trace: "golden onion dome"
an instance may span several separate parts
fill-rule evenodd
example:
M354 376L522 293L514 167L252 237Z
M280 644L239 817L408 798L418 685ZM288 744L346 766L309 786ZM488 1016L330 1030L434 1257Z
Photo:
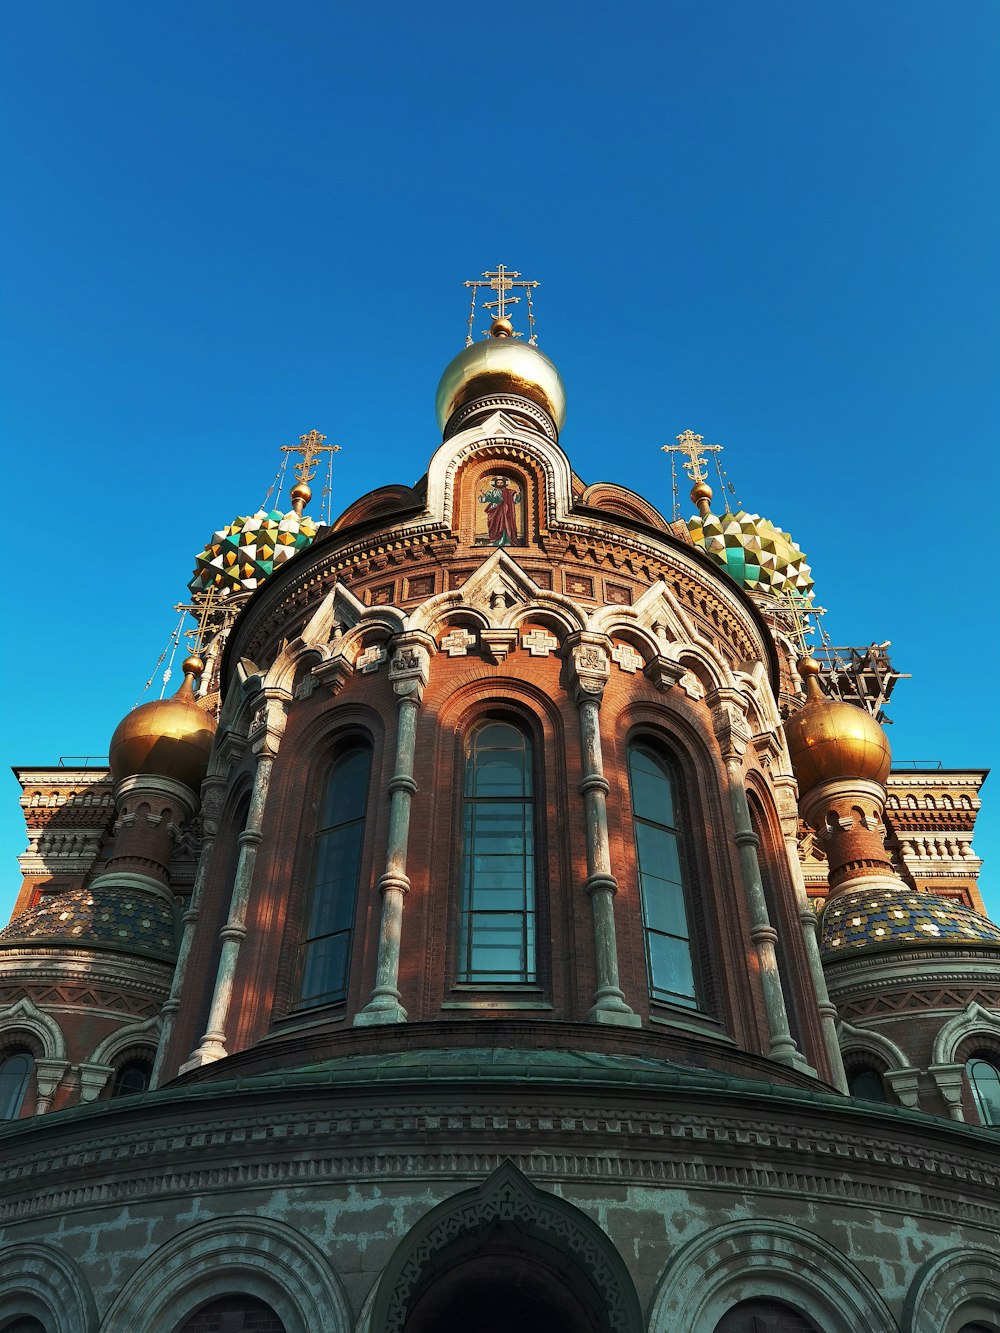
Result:
M525 398L539 406L549 415L558 432L564 424L566 411L566 396L563 382L554 364L534 346L514 339L509 321L498 319L493 322L488 339L467 345L447 366L438 385L436 400L437 420L442 433L455 412L472 400L494 394L514 395Z
M111 741L109 757L112 776L115 782L131 776L146 774L172 778L197 792L205 775L216 730L215 719L194 699L193 682L202 675L203 665L199 657L190 657L183 662L184 679L176 694L167 699L149 702L134 709L118 724Z
M784 728L794 772L802 795L822 782L837 779L862 779L884 784L891 768L891 750L883 729L862 707L823 696L818 677L821 667L814 658L806 657L799 662L799 672L805 681L807 701L800 711L785 722Z

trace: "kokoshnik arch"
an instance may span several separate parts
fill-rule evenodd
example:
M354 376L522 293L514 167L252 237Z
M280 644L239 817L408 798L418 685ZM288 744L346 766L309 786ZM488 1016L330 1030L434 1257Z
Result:
M199 555L191 586L200 632L177 695L133 710L115 731L106 768L19 768L29 835L24 887L0 942L0 1116L4 1117L0 1333L213 1333L422 1333L458 1329L608 1333L1000 1333L1000 930L983 915L971 840L983 771L894 769L876 704L803 646L813 578L799 545L764 517L713 503L700 436L677 436L697 512L685 523L617 484L580 480L562 446L566 396L554 363L513 329L512 306L535 287L501 266L470 286L493 289L491 329L448 364L436 395L441 442L417 485L380 487L325 524L305 514L324 436L303 435L289 510L265 509L220 528Z

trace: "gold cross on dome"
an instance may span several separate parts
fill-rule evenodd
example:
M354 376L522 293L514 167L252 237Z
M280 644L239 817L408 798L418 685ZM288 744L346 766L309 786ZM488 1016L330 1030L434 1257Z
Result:
M541 284L536 280L522 280L521 272L514 270L507 270L503 264L498 264L497 269L484 271L479 279L465 281L464 285L471 289L490 288L498 294L495 300L483 303L483 308L494 311L497 318L508 318L507 307L520 302L520 296L508 295L514 289L525 289L529 292Z
M300 482L307 483L315 476L317 457L323 453L334 453L340 451L341 446L335 445L331 446L324 443L327 437L314 429L300 437L300 443L296 446L280 446L283 453L301 453L303 458L294 465L296 476Z
M676 436L677 444L662 446L662 451L669 453L681 453L687 456L682 463L692 482L703 482L707 476L704 455L710 452L721 452L722 445L703 445L703 436L687 430Z

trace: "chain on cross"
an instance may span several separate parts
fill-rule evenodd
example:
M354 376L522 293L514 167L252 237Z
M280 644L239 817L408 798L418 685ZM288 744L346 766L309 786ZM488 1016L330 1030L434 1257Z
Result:
M281 451L286 454L301 453L302 459L294 464L294 468L298 482L307 483L315 476L317 466L316 459L323 453L332 454L341 450L339 445L327 445L323 442L328 438L314 429L300 437L300 443L296 446L281 446Z
M680 453L686 455L682 464L691 480L696 483L706 481L707 473L704 454L717 453L723 449L721 445L703 445L703 436L687 430L676 436L677 444L662 446L662 451L669 454Z

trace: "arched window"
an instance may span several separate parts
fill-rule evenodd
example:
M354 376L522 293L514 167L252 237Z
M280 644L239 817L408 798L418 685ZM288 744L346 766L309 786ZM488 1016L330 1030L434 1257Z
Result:
M19 1316L12 1321L3 1325L0 1333L46 1333L44 1325L35 1316Z
M888 1099L882 1075L872 1066L859 1066L848 1072L848 1084L850 1095L854 1098L886 1104Z
M286 1333L285 1325L269 1304L253 1296L231 1295L213 1300L185 1320L177 1329L177 1333L251 1333Z
M300 1007L339 1002L345 1000L363 843L372 751L367 745L355 744L337 757L328 773L320 809L318 827L313 840L306 926L298 957L298 1003Z
M808 1318L783 1302L771 1299L753 1299L741 1302L725 1314L716 1326L714 1333L817 1333L816 1325Z
M532 747L529 738L511 723L491 721L478 726L467 739L463 813L463 852L461 870L461 904L457 978L460 983L484 984L529 983L536 981L535 926L536 913Z
M700 1007L688 910L689 889L678 800L679 790L673 765L650 748L633 744L628 751L629 777L650 990L653 999L694 1008Z
M141 1059L134 1059L126 1062L117 1070L111 1092L111 1098L135 1095L146 1091L149 1086L151 1071L151 1066L149 1062Z
M33 1069L33 1059L29 1052L22 1050L8 1055L0 1064L0 1120L12 1120L18 1118L20 1114Z
M990 1127L1000 1127L1000 1072L994 1064L980 1057L973 1057L966 1062L966 1071L981 1124Z

